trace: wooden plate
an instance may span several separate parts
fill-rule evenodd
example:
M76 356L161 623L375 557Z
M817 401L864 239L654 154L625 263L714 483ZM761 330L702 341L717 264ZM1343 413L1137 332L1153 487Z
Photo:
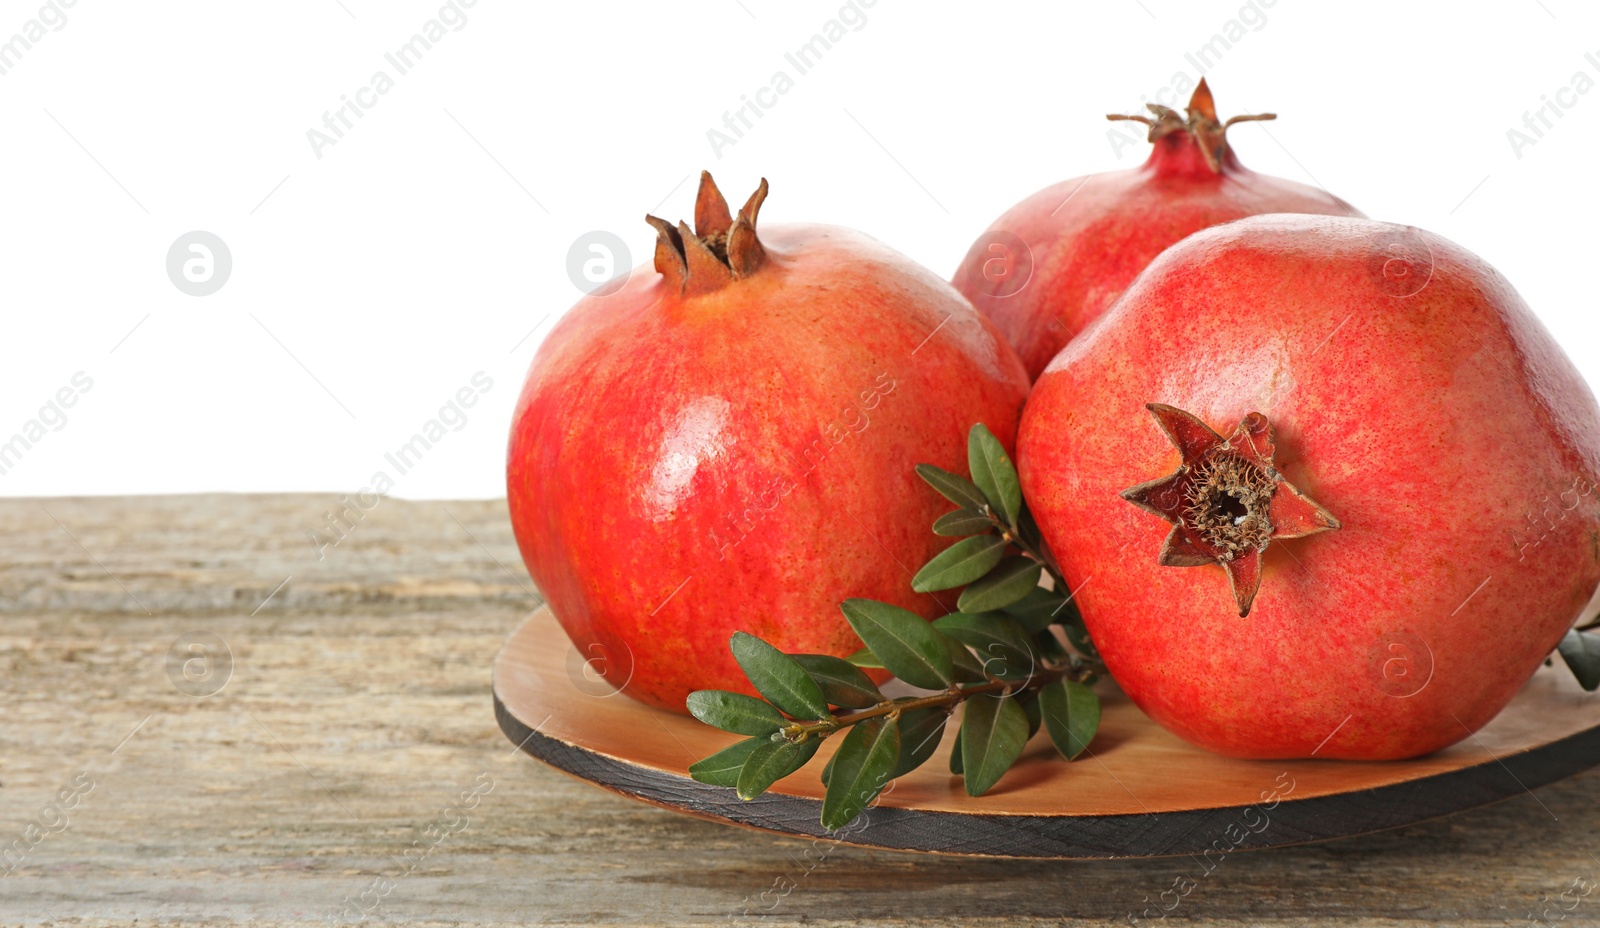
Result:
M989 794L973 799L947 770L950 729L940 752L916 772L896 781L876 806L838 833L825 832L818 821L823 790L818 774L836 739L830 739L810 764L752 802L740 801L731 789L698 784L687 775L688 765L739 739L691 719L647 707L594 680L550 611L541 608L508 639L494 665L495 708L501 729L522 750L566 773L628 796L697 816L777 832L869 847L994 857L1107 858L1195 854L1214 859L1228 851L1312 842L1396 827L1505 799L1600 764L1600 695L1583 693L1565 668L1544 667L1501 715L1474 736L1436 755L1404 762L1240 761L1204 752L1167 733L1118 693L1106 697L1102 725L1088 756L1068 765L1041 736Z

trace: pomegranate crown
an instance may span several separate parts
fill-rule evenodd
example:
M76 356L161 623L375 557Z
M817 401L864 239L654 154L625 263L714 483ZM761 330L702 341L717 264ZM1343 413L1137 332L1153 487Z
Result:
M766 253L756 233L757 216L768 191L768 184L765 178L735 216L730 214L728 205L709 172L702 171L695 207L695 226L693 231L681 220L676 226L658 217L647 215L646 220L658 233L654 257L655 269L684 296L716 291L734 280L750 276L765 263Z
M1114 121L1122 120L1139 122L1149 126L1148 140L1152 143L1176 131L1187 131L1198 146L1207 164L1213 172L1220 172L1223 154L1227 147L1226 130L1235 123L1249 121L1264 121L1277 119L1275 113L1267 113L1232 116L1224 122L1218 121L1213 96L1205 79L1201 78L1186 108L1187 119L1175 110L1159 104L1147 103L1146 108L1155 116L1114 114L1108 114L1106 119Z

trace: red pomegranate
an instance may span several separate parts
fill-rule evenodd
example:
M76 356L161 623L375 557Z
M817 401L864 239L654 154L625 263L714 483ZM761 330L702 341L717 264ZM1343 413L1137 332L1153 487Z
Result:
M1571 363L1508 283L1482 260L1432 233L1363 219L1276 215L1249 218L1196 233L1158 257L1098 324L1056 356L1034 387L1020 431L1018 457L1021 484L1111 673L1148 716L1197 745L1239 757L1387 759L1425 754L1464 738L1503 708L1559 641L1600 584L1600 408Z
M729 654L730 634L743 629L786 651L843 655L861 646L838 608L847 597L870 597L934 616L935 599L910 591L911 573L943 546L926 525L946 508L912 471L922 461L959 470L969 426L982 421L1010 446L1029 383L1020 362L998 333L947 282L867 236L835 226L791 225L755 230L766 181L734 218L709 175L702 175L693 231L647 216L658 232L653 271L640 267L619 287L581 299L555 327L536 355L515 412L508 457L508 496L513 527L528 569L582 656L611 683L644 702L683 713L688 692L712 687L754 693Z
M1210 89L1202 78L1189 103L1187 120L1168 107L1149 104L1154 116L1109 116L1147 123L1154 149L1142 167L1067 180L1043 189L1009 209L972 245L952 281L979 311L993 320L1022 357L1031 378L1035 378L1063 346L1103 313L1138 274L1163 250L1199 229L1251 215L1282 212L1361 216L1350 204L1320 189L1250 171L1239 162L1224 135L1235 122L1276 118L1273 114L1234 117L1219 123Z

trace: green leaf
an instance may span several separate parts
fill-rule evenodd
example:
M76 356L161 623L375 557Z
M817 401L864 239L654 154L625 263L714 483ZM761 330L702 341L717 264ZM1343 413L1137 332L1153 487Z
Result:
M1069 760L1075 759L1088 747L1098 728L1101 715L1100 701L1092 689L1080 683L1063 679L1053 682L1041 689L1038 697L1043 713L1044 724L1052 741L1063 757Z
M943 536L968 536L985 533L993 529L994 524L989 517L981 513L965 509L959 509L940 516L933 524L934 533Z
M1008 525L1016 526L1021 511L1022 497L1017 473L1002 445L986 426L980 423L973 426L969 433L968 449L969 467L973 481L989 501L994 511L1002 515Z
M950 654L940 634L922 618L907 610L874 600L854 598L842 602L841 610L857 634L890 673L910 685L927 689L942 689L954 682Z
M1051 624L1065 619L1069 614L1076 616L1075 608L1069 605L1063 608L1068 602L1058 594L1040 587L1036 586L1022 599L1003 607L1003 611L1015 618L1031 633L1041 632Z
M872 652L870 648L864 647L846 656L845 660L859 667L870 669L885 669L881 661Z
M1028 739L1032 739L1039 729L1042 722L1042 710L1039 700L1036 696L1021 702L1028 721Z
M958 598L958 608L963 612L981 612L995 610L1017 603L1027 596L1031 590L1038 588L1042 567L1038 562L1024 556L1012 556L1004 559L989 573L967 587Z
M895 766L890 775L891 780L906 775L919 767L933 755L939 745L949 714L939 707L907 711L899 717L900 739L900 752Z
M761 745L771 743L770 736L756 736L736 743L691 765L688 769L691 776L696 781L716 786L733 787L737 785L740 770L753 750Z
M1581 686L1586 691L1593 691L1600 687L1600 635L1589 634L1574 630L1568 632L1558 646L1559 652Z
M1036 548L1043 548L1044 544L1041 533L1033 516L1025 501L1024 502L1017 526L1023 540Z
M1070 644L1083 655L1092 658L1099 658L1099 653L1082 621L1081 615L1075 615L1071 621L1061 623L1066 636ZM1069 602L1069 607L1075 610L1075 606Z
M948 589L968 584L984 576L999 563L1008 544L1003 537L993 534L986 534L965 539L952 545L934 557L917 572L912 581L912 590L922 593Z
M762 794L776 781L796 771L815 755L823 739L813 736L799 742L779 741L768 741L752 750L740 772L737 781L737 795L744 800L751 800Z
M949 637L945 637L945 642L951 656L953 670L958 682L981 682L987 679L983 661L969 650L964 643Z
M835 760L837 759L837 752L834 754L825 765L820 775L820 779L825 788L829 784Z
M855 724L847 734L835 755L834 766L823 802L820 822L826 830L835 831L850 823L878 796L890 780L899 755L901 742L899 726L897 720L881 717Z
M731 635L730 648L737 662L757 691L777 708L796 719L821 720L831 717L822 689L801 664L760 638L741 631Z
M1032 674L1037 662L1032 640L1018 621L1002 614L990 612L977 614L953 613L935 620L934 627L944 634L976 650L981 667L987 674L1003 679L1022 679Z
M966 700L962 730L962 763L967 794L978 797L988 791L1017 760L1026 744L1028 724L1026 713L1014 698L988 694L979 694Z
M953 775L963 775L963 753L961 729L957 728L956 735L953 740L952 751L949 760L949 769Z
M917 474L926 482L947 499L962 508L980 511L987 506L988 502L981 490L969 480L929 464L918 464L915 469Z
M778 711L766 702L747 695L722 690L698 690L687 696L686 705L692 715L704 723L723 730L752 736L769 735L784 726L788 722Z
M819 686L826 700L830 705L857 709L868 708L883 702L884 698L870 678L855 664L843 659L823 654L797 654L791 656Z

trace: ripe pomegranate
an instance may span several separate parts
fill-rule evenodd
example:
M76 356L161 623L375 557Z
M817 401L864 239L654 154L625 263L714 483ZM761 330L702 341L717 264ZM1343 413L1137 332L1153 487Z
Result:
M1187 107L1187 120L1170 108L1150 103L1153 116L1108 116L1147 123L1154 148L1146 162L1137 169L1089 175L1046 187L1009 209L972 245L952 281L980 312L994 320L1022 358L1033 379L1063 346L1103 313L1146 265L1166 248L1199 229L1251 215L1280 212L1361 216L1350 204L1317 188L1245 169L1225 139L1226 128L1240 121L1274 119L1274 114L1236 116L1219 123L1210 89L1202 78Z
M1468 736L1502 709L1560 640L1600 584L1600 411L1580 375L1506 280L1479 258L1435 234L1363 219L1272 214L1198 232L1158 257L1100 322L1058 354L1036 383L1021 426L1017 459L1024 492L1077 597L1085 621L1113 676L1148 716L1199 746L1238 757L1386 759L1426 754Z
M508 457L510 515L524 561L583 658L614 685L646 703L680 712L692 689L720 688L754 693L728 651L731 632L743 629L786 651L845 655L861 646L838 608L849 597L871 597L933 617L936 601L910 591L911 573L943 546L926 526L947 507L913 474L916 463L962 468L968 427L983 421L1010 447L1029 383L1020 362L995 329L939 277L865 235L829 225L756 226L766 181L734 217L708 174L702 174L693 229L647 216L658 233L653 269L636 268L623 286L581 299L552 330L533 362L515 412Z

